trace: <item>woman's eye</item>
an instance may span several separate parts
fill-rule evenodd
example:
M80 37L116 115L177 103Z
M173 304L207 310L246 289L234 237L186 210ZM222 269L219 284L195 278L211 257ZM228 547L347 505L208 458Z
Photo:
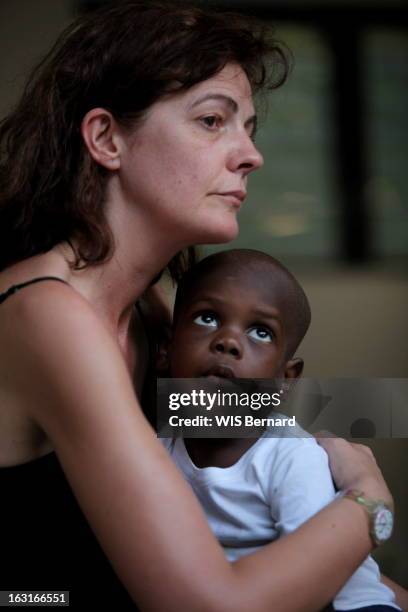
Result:
M202 326L213 327L217 327L218 323L216 318L214 314L210 313L202 313L194 319L194 323L195 323Z
M273 341L273 336L272 334L267 328L258 326L249 330L248 334L250 337L262 342L269 343Z
M222 122L222 118L217 115L211 115L200 118L203 124L204 124L207 129L213 130L218 128L221 127Z
M255 130L249 135L251 140L255 145L256 141L256 139L257 133L256 135L256 130Z

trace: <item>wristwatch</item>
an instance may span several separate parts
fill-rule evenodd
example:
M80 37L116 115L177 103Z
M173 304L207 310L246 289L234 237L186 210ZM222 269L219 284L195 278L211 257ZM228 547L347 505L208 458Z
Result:
M363 492L361 491L350 489L345 492L343 496L356 502L364 507L368 514L370 522L370 535L375 546L378 546L390 538L393 530L394 518L391 508L382 500L373 500L365 497Z

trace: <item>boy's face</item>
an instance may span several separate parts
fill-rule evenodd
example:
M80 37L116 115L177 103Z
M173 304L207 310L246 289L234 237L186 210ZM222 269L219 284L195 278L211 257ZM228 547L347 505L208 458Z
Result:
M289 331L284 317L285 305L285 296L271 273L265 279L265 274L252 273L248 271L227 275L222 271L213 271L200 282L180 309L169 351L171 376L178 378L195 378L207 376L246 378L263 378L284 377L287 341Z

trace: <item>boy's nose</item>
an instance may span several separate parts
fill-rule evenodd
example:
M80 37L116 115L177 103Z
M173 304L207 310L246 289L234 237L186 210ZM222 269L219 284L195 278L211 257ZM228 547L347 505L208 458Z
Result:
M211 345L211 350L216 353L221 354L228 354L237 359L240 359L242 356L242 345L236 337L232 335L225 336L215 338Z

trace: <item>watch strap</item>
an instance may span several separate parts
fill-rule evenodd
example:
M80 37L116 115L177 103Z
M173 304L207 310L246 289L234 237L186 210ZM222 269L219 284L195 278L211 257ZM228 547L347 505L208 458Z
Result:
M393 512L389 506L384 500L367 498L363 492L358 490L350 489L343 492L343 497L350 499L356 502L360 505L365 508L369 519L370 533L371 538L375 546L378 546L389 538L392 532L393 522ZM389 533L383 538L377 531L376 521L379 512L386 513L389 518Z

